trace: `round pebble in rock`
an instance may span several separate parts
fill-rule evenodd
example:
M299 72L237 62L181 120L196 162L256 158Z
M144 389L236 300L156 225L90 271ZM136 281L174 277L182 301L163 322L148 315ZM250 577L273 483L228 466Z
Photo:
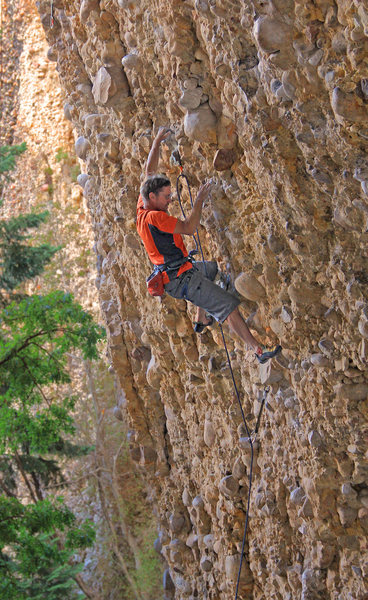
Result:
M206 572L210 572L211 571L213 567L212 562L207 558L209 557L205 557L201 559L200 566L202 570Z
M170 573L168 569L167 568L164 572L163 577L163 589L166 591L170 591L175 590L175 586L172 580Z
M78 137L78 138L75 143L75 151L77 156L83 160L85 160L89 151L91 147L89 141L84 137L82 136Z
M255 21L254 28L254 35L259 46L265 53L273 53L278 51L290 40L291 32L291 28L285 23L279 20L269 16L261 16Z
M284 248L284 246L280 238L279 238L272 233L267 237L267 242L268 246L273 253L275 254L279 254Z
M215 155L213 165L215 170L222 171L230 169L234 162L235 162L236 156L235 152L231 149L219 149Z
M217 137L216 128L217 120L215 115L212 111L207 103L200 106L196 110L191 110L185 115L184 122L184 130L189 139L204 143L216 143Z
M237 291L243 296L247 299L253 301L257 301L265 297L266 293L264 288L260 282L252 275L244 273L241 273L236 279L234 284Z
M132 53L126 55L121 59L123 67L126 69L139 69L141 65L141 61L140 57L136 54Z
M79 174L77 178L77 181L79 185L83 188L85 187L85 185L89 178L89 175L87 174Z
M233 497L238 494L239 488L239 484L237 480L231 475L230 475L221 479L219 486L219 490L225 495L229 497Z
M306 497L305 492L302 487L297 487L291 492L290 497L290 502L291 502L296 505L302 505Z

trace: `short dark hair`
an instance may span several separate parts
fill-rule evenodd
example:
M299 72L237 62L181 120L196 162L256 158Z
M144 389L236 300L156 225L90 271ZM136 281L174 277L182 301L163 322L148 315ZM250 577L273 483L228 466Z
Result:
M164 175L154 175L147 178L141 187L140 192L145 201L149 201L149 195L151 192L155 193L159 192L161 188L171 185L170 180Z

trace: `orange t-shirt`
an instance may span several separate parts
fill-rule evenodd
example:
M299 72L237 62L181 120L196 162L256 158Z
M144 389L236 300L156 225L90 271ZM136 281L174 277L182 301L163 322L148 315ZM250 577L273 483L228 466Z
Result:
M138 199L137 208L137 230L144 244L145 248L152 263L156 265L162 265L165 263L176 261L188 256L188 252L184 244L183 239L181 234L174 234L174 232L178 219L169 215L164 211L160 211L145 209L141 194ZM192 264L186 261L178 270L177 276L192 268ZM164 284L169 282L169 277L164 270L163 275Z

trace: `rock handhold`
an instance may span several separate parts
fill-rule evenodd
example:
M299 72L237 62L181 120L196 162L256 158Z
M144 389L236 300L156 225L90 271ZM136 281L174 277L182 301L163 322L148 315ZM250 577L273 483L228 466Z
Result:
M189 110L199 108L201 98L203 93L203 89L201 87L197 87L193 89L186 89L183 93L179 100L180 106Z
M257 301L265 297L266 293L264 288L260 282L252 275L244 273L241 273L236 279L234 284L237 291L243 296L247 299L253 301Z
M204 536L203 541L207 549L211 551L213 550L214 542L214 538L213 534L208 534Z
M310 356L310 359L311 363L315 366L325 368L323 367L329 368L333 367L330 361L327 357L320 353L315 353Z
M138 54L132 53L125 55L121 60L124 69L131 70L139 70L141 66L142 63L140 58Z
M242 457L238 457L235 461L233 466L232 469L232 473L235 478L239 480L246 475L246 469L244 463L241 458Z
M348 400L357 401L365 400L368 396L368 385L364 383L352 384L346 384L342 383L337 385L334 389L336 393L337 398L340 398Z
M209 572L212 570L213 566L212 562L211 562L207 556L205 556L201 559L200 564L200 566L203 571L205 572Z
M241 554L237 554L233 555L226 556L225 563L225 571L227 579L232 582L237 581L240 563ZM248 566L245 560L243 560L241 572L240 577L240 582L245 583L252 579L252 577Z
M185 133L190 140L197 141L201 143L216 143L217 139L216 128L217 120L215 115L207 103L200 105L196 110L189 110L184 119L184 129Z
M58 59L58 54L57 50L55 46L50 46L47 52L47 59L52 62L56 62Z
M80 8L80 20L82 24L86 24L89 18L91 12L95 12L98 13L100 12L99 1L97 0L82 0L82 2Z
M86 160L87 154L91 147L89 142L85 137L81 136L76 140L75 145L75 150L76 154L80 159L85 160Z
M92 89L93 96L96 104L106 104L110 96L116 91L114 88L112 79L109 73L105 67L101 67L97 73L95 77Z
M311 430L308 434L308 440L311 446L317 448L319 448L323 446L323 441L319 432L315 430Z
M117 420L124 421L124 418L120 407L119 406L115 406L113 409L113 412L114 416Z
M190 506L192 502L191 496L189 490L186 488L184 488L182 495L182 499L184 506Z
M69 102L65 103L63 108L64 112L64 115L67 120L72 121L72 115L73 107Z
M283 251L284 247L284 246L281 240L276 236L272 233L270 233L267 239L267 243L270 250L276 255Z
M296 304L305 305L312 304L319 301L321 295L321 291L317 288L313 287L307 283L300 282L292 284L288 287L288 293L290 297Z
M170 573L168 569L167 568L164 572L163 577L163 587L164 591L173 591L175 590L175 586L171 577Z
M347 93L343 92L339 87L335 87L332 94L331 102L332 108L336 116L340 117L353 122L366 122L368 117L368 112L365 106L359 103L358 98L355 94L351 92Z
M156 538L153 544L154 550L159 554L161 554L162 546L162 544L160 538Z
M204 428L204 440L205 444L209 447L212 447L215 442L216 436L214 427L212 422L206 419L205 421Z
M146 373L147 383L153 388L159 390L161 381L161 371L157 362L154 355L152 355L151 359L148 365Z
M174 513L170 516L169 521L169 525L170 529L173 533L177 534L181 532L185 524L185 520L184 516L180 513Z
M304 503L306 496L304 489L300 487L295 487L297 488L293 489L290 495L290 502L298 506L299 504L300 506Z
M83 188L84 188L89 178L89 175L85 173L83 173L78 175L77 180L78 184Z
M329 358L332 358L335 352L335 348L334 344L330 339L326 338L322 338L319 342L318 345L323 354Z
M291 28L285 23L279 20L269 16L260 16L255 22L253 32L259 48L268 54L274 53L281 50L291 39Z
M146 466L146 467L155 463L157 459L157 454L154 448L147 446L141 446L140 449L140 463L142 466Z
M85 117L84 122L87 133L92 131L94 129L98 130L106 126L106 123L108 119L108 115L96 113L92 114L90 114Z
M283 377L282 373L279 369L275 368L273 361L270 360L264 364L259 364L259 372L260 380L262 385L271 385L280 381Z
M345 506L340 506L337 510L341 524L343 527L347 527L351 526L357 517L358 513L357 509L347 505L343 505Z
M239 490L239 484L237 480L232 475L228 475L221 479L219 486L219 490L226 496L231 498L237 495Z
M358 328L359 332L364 338L368 338L368 321L366 317L362 315L358 323Z
M284 305L282 308L280 316L281 316L282 321L286 324L290 323L293 319L293 314L291 310L288 306Z
M213 163L214 169L218 171L222 171L230 169L236 159L236 153L231 149L219 149L215 155Z

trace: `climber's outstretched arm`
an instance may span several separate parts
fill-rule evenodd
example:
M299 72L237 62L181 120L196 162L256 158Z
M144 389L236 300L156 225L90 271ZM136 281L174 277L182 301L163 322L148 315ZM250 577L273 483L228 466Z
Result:
M146 178L157 173L158 166L160 153L160 146L161 142L169 137L172 132L168 127L160 127L154 139L148 156L146 168Z
M208 198L211 188L213 182L208 182L201 185L199 189L198 193L193 205L191 212L188 217L184 220L178 220L174 231L175 234L193 235L198 227L200 223L201 214L204 201Z

